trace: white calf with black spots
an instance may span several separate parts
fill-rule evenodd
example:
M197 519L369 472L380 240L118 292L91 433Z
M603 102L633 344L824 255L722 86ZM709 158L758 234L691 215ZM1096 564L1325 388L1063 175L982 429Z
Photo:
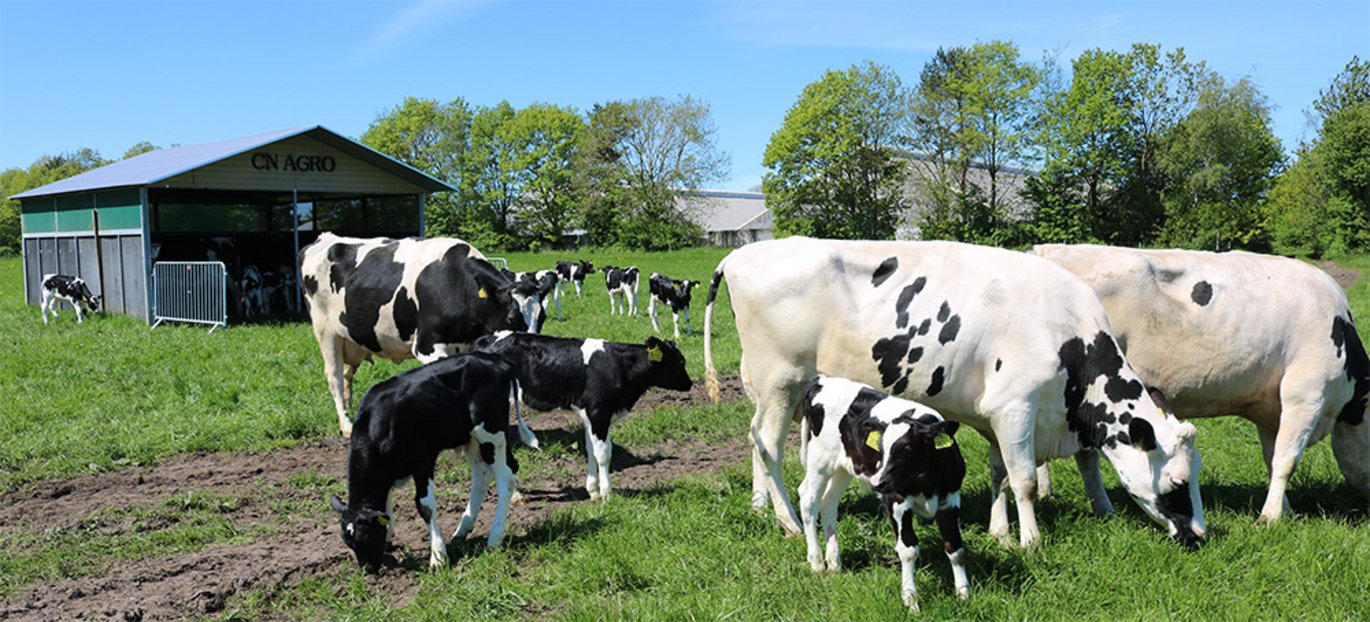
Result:
M683 315L687 330L692 337L693 333L690 320L691 289L699 285L699 281L674 279L657 273L653 273L649 278L649 306L648 310L655 332L661 332L657 314L658 303L668 306L671 310L673 318L673 334L675 339L680 339L680 320Z
M65 301L72 306L77 316L78 324L82 324L85 313L98 313L100 306L101 298L93 294L83 279L74 276L55 274L45 274L42 283L42 296L40 311L44 324L49 324L48 314L51 313L53 319L58 319L58 301Z
M1251 421L1257 428L1271 481L1259 518L1263 521L1278 519L1289 508L1285 488L1305 448L1330 434L1336 459L1348 484L1370 497L1370 426L1365 416L1370 383L1370 363L1354 325L1346 295L1326 273L1299 260L1242 252L1217 253L1176 250L1145 250L1083 245L1040 245L1031 251L1060 265L1082 278L1099 296L1118 341L1145 386L1162 391L1181 419L1236 415Z
M606 285L611 305L611 316L619 313L620 305L619 298L622 297L622 314L636 316L638 311L638 301L637 297L639 277L639 271L637 267L620 268L611 266L606 266L602 268L605 275Z
M1084 282L1050 261L1013 251L946 242L831 241L796 237L749 244L727 255L716 270L706 306L705 335L706 379L715 397L718 385L712 360L711 319L718 286L726 276L743 354L740 372L746 392L756 406L750 433L753 443L753 505L759 509L771 504L785 531L798 534L801 526L783 488L781 472L784 439L804 384L817 373L847 377L923 403L982 434L990 443L991 491L990 534L1008 537L1007 492L1017 499L1021 546L1030 546L1041 538L1034 511L1037 465L1053 458L1074 455L1082 448L1098 449L1114 466L1124 486L1141 508L1182 543L1196 543L1205 533L1197 482L1200 464L1194 445L1195 427L1163 412L1146 392L1117 347L1098 297ZM1102 482L1088 482L1098 510L1106 510Z
M967 557L959 527L960 493L966 467L953 436L959 424L945 420L935 411L918 403L893 397L865 385L845 379L820 375L810 382L800 402L796 416L801 418L801 457L806 469L798 494L810 565L817 572L840 569L840 554L837 537L837 509L841 497L853 477L869 483L880 496L892 522L901 570L901 596L907 607L918 610L914 571L919 554L918 538L914 530L913 516L936 521L952 568L956 593L963 599L969 596ZM827 549L820 548L816 525L821 514Z

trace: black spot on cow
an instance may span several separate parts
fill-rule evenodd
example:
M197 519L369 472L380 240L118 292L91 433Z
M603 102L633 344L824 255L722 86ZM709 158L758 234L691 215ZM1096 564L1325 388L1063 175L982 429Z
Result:
M1001 371L1000 370L1002 366L1002 359L996 359L995 368L995 372Z
M1085 397L1088 387L1100 376L1107 377L1106 390L1110 384L1114 387L1108 397L1116 402L1121 400L1114 397L1128 395L1134 391L1134 387L1119 377L1124 362L1115 342L1107 332L1098 331L1089 345L1077 337L1066 341L1059 350L1060 369L1066 371L1067 377L1064 393L1069 428L1078 434L1081 444L1089 448L1097 448L1105 445L1112 446L1116 439L1108 435L1107 424L1115 423L1116 419L1109 411L1107 404L1086 402ZM1140 398L1141 387L1139 382L1135 388L1136 394Z
M891 394L897 395L904 393L908 386L909 382L909 375L911 374L911 370L897 381L895 383L891 389Z
M912 547L917 546L918 542L917 536L914 529L914 524L913 517L915 513L911 509L904 512L901 518L901 522L899 532L900 538L905 547Z
M346 277L345 284L347 291L344 300L344 310L339 318L352 340L373 352L382 352L376 330L382 307L391 301L395 296L403 275L404 265L393 258L398 244L387 244L375 248L367 253L361 263ZM330 254L339 247L344 245L335 245L330 250Z
M480 443L479 446L480 454L483 461L487 464L494 464L495 460L494 445L491 443Z
M1212 286L1206 281L1200 281L1194 285L1191 294L1191 298L1193 302L1200 306L1205 306L1211 301L1212 293Z
M944 381L944 368L940 366L934 370L931 378L931 382L928 388L927 393L928 396L934 396L940 393L943 387Z
M896 327L901 328L905 328L908 324L909 320L908 307L916 295L922 291L926 284L926 277L918 277L913 283L905 287L901 292L896 302Z
M306 275L302 281L306 294L312 297L318 290L318 280L312 275Z
M1354 383L1353 396L1343 407L1337 421L1359 426L1364 421L1367 399L1370 394L1370 361L1354 325L1351 321L1336 317L1333 322L1331 338L1338 349L1338 357L1345 350L1344 368L1347 378Z
M946 322L950 314L950 309L947 301L943 301L940 307L936 318L938 322Z
M357 267L356 260L358 245L352 244L338 243L329 247L328 256L330 267L330 285L334 294L343 288L348 278Z
M846 414L840 421L840 436L847 455L852 458L853 469L856 473L869 477L875 474L881 457L880 452L867 446L868 428L883 430L887 425L870 416L870 409L887 396L870 388L863 387L852 401Z
M925 335L929 332L931 323L931 318L923 320L917 330L917 335Z
M885 282L897 269L899 260L895 257L890 257L885 260L877 267L872 276L872 282L873 286L878 287Z
M1105 392L1110 401L1116 404L1128 400L1137 400L1141 395L1143 386L1138 380L1125 380L1119 377L1112 377L1105 383Z
M921 358L924 352L924 347L915 347L910 349L907 360L910 364L918 362Z
M907 335L898 335L888 338L883 338L877 341L872 348L872 359L877 361L883 387L890 387L899 379L901 371L901 364L908 351L911 337Z
M401 286L396 294L393 309L393 313L397 330L401 340L408 341L412 336L417 328L418 318L418 308L415 300L409 296L406 288Z
M1117 419L1118 423L1122 425L1128 425L1132 419L1132 415L1129 413L1124 413L1119 415Z
M942 327L939 333L938 339L939 343L944 345L954 340L959 332L960 324L960 319L958 314L950 317Z

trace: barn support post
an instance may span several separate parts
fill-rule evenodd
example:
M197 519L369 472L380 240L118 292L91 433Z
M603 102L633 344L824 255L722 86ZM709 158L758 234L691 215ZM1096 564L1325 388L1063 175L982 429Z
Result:
M151 247L151 214L149 200L148 186L144 185L139 188L141 211L141 235L144 269L144 301L143 318L146 323L151 324L156 303L155 292L152 282L153 266L153 259ZM130 293L122 287L124 300L128 300ZM127 274L126 267L119 277L123 283L123 274ZM121 265L126 265L126 260L121 257Z
M100 230L98 208L92 208L92 225L97 267L97 278L101 299L103 308L103 298L105 291L105 287L102 252L100 237ZM78 264L80 263L78 254ZM78 252L79 254L79 243L78 245Z
M302 275L302 268L299 256L300 251L299 228L298 197L298 188L292 188L292 225L294 254L293 258L295 273L293 293L296 313L298 315L302 307L301 293Z
M426 204L425 197L426 195L421 193L417 195L418 209L418 236L421 240L426 238Z

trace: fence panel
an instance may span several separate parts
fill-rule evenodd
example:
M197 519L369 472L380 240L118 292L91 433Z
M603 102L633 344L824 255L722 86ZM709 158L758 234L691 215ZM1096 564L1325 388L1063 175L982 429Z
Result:
M222 262L156 262L153 268L154 296L154 328L163 321L175 321L211 325L210 332L219 327L226 327L227 317L226 284L226 269Z

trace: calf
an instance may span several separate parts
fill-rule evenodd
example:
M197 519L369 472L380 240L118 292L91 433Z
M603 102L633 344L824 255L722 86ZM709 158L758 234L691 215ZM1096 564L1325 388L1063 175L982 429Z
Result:
M49 311L55 320L58 316L56 303L61 299L72 305L75 310L79 323L83 323L84 313L98 313L102 297L93 295L84 280L74 276L55 274L45 274L42 283L43 292L40 309L45 325L49 323L48 316Z
M278 298L283 301L282 305L289 314L293 316L296 312L296 284L294 270L290 267L283 264L274 272L268 272L263 275L265 293L264 297L267 314L275 308L275 302Z
M336 495L330 504L339 513L343 539L367 573L378 570L384 549L393 534L391 493L411 479L414 484L416 509L429 528L430 568L440 568L448 563L446 547L438 521L433 479L437 457L445 449L462 449L472 470L472 494L454 538L463 538L472 530L493 474L497 493L496 513L487 542L491 548L501 544L516 465L508 451L509 402L517 387L515 369L498 357L480 353L450 356L400 374L374 386L361 400L348 455L348 501L345 506Z
M475 340L474 349L500 355L513 364L518 373L520 399L531 408L544 411L562 408L574 410L584 422L587 459L586 489L592 500L608 496L612 447L610 425L629 411L645 391L653 386L680 391L690 390L692 383L686 370L684 357L673 342L650 337L642 344L613 343L598 339L563 338L505 331Z
M557 293L560 280L556 270L548 270L514 273L513 280L525 290L534 292L542 307L545 316L550 303L555 299L558 321L562 319L561 301Z
M239 288L239 296L236 302L239 316L245 318L249 318L255 315L267 315L268 311L265 281L259 269L254 264L249 264L244 267L238 278Z
M660 332L656 307L658 302L670 307L673 315L674 333L674 338L680 339L679 326L680 315L683 313L688 332L692 336L693 332L689 322L691 295L692 288L699 285L699 281L685 280L677 280L658 273L653 273L649 278L649 315L652 320L654 331Z
M560 278L557 293L558 300L563 293L565 283L570 281L574 285L577 297L581 297L585 278L590 274L594 273L595 269L592 262L586 261L573 262L562 260L557 262L555 270Z
M801 421L801 459L805 465L805 476L799 487L800 511L806 536L809 563L816 572L841 568L836 529L838 502L853 476L869 483L880 496L892 522L901 569L901 596L907 607L918 610L913 570L919 554L918 541L913 525L913 514L927 520L935 519L944 542L944 549L952 565L956 592L963 599L969 595L965 552L959 526L960 491L966 466L953 437L960 424L943 419L937 412L918 403L890 396L868 386L845 379L820 375L809 383L795 416ZM820 550L816 522L821 510L826 540L826 566Z
M607 289L611 304L611 315L618 313L618 295L623 296L623 314L636 316L638 309L637 295L639 271L637 267L618 268L611 266L606 266L602 269L605 275Z

